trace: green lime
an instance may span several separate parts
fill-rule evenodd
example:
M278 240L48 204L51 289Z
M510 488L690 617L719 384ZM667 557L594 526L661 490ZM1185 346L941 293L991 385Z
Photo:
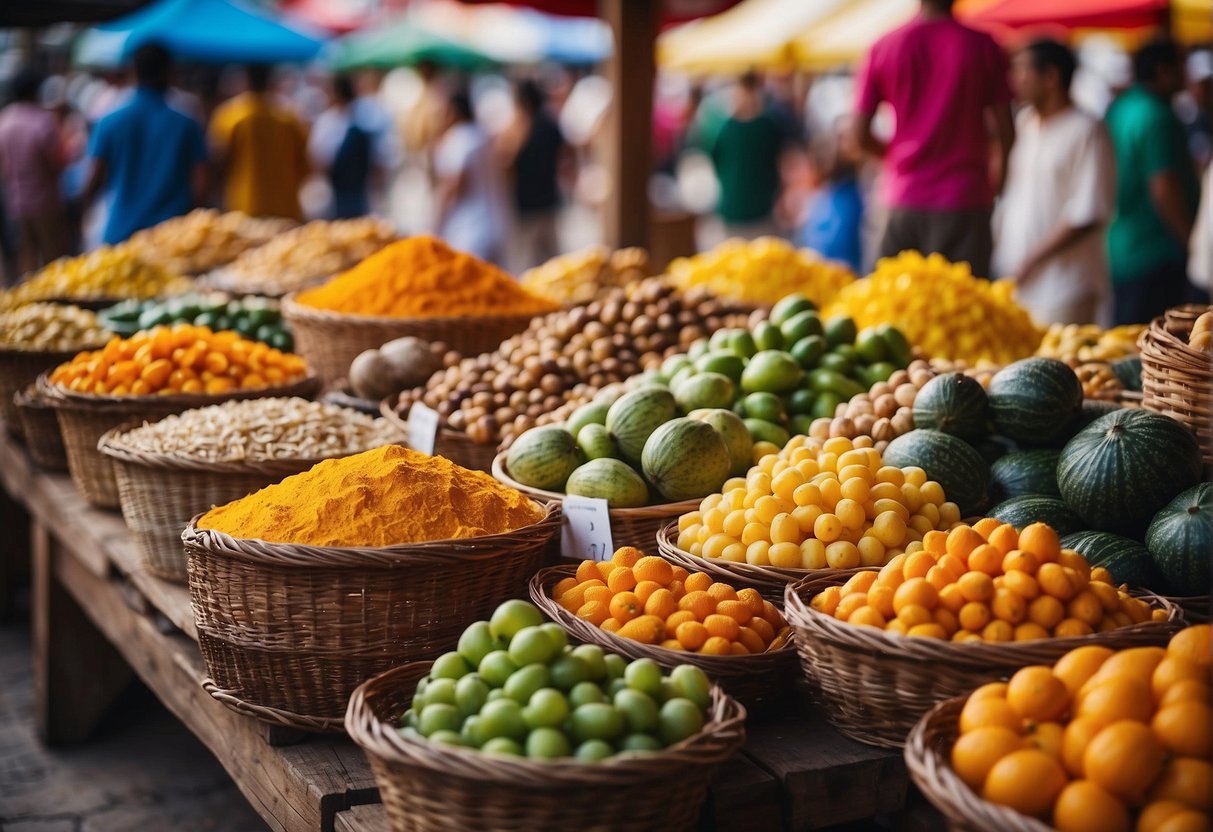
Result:
M478 713L487 702L490 689L478 674L473 673L466 675L457 682L455 688L455 703L461 714L465 717Z
M854 366L854 362L845 355L835 351L824 354L819 363L820 367L837 372L843 375L849 374Z
M742 374L741 387L745 393L762 392L780 393L789 392L799 385L805 372L790 354L780 349L761 351L750 360Z
M706 674L700 668L690 665L682 664L677 666L670 672L669 677L679 696L686 698L702 709L706 709L710 703L710 692L711 684Z
M461 739L464 745L471 747L480 747L483 743L483 738L480 729L480 719L478 715L473 714L466 717L460 730Z
M785 405L778 395L768 392L755 392L745 396L744 400L746 413L749 418L755 418L774 423L782 422L786 417Z
M429 737L435 732L441 730L457 731L460 727L462 720L455 706L442 703L434 703L426 706L421 712L418 719L418 729L424 736Z
M854 320L846 316L839 316L826 321L824 332L827 341L831 347L841 344L853 344L857 334L857 328Z
M416 709L410 707L402 716L399 722L399 727L405 727L416 728L418 722Z
M541 630L547 635L556 646L557 652L563 651L568 645L568 635L562 626L554 622L548 622L539 626Z
M868 368L868 377L871 381L869 387L880 381L886 381L897 369L895 365L888 361L882 361L871 364Z
M504 685L510 676L518 669L518 665L511 659L505 650L495 650L484 657L478 667L478 672L482 679L491 687L500 687Z
M607 669L604 652L601 647L591 644L583 644L572 649L571 655L583 661L589 670L589 679L593 681L601 681L607 678Z
M538 626L544 622L544 618L536 606L523 600L511 599L498 606L489 621L490 631L495 638L503 638L510 639L517 633L526 627Z
M629 689L626 679L622 678L612 678L608 683L606 690L606 694L608 698L613 698L619 691Z
M743 359L747 359L753 356L759 350L753 336L749 331L743 330L737 330L729 337L728 348L731 353Z
M453 730L438 730L428 737L429 741L439 744L451 746L464 746L460 733Z
M553 637L539 626L525 627L511 638L508 653L511 660L520 667L536 664L545 665L559 654L561 647L557 646Z
M838 404L842 403L843 399L833 392L824 391L818 394L812 410L809 415L814 419L823 417L834 418Z
M507 737L495 737L485 742L481 747L482 752L515 756L525 756L525 751L520 743Z
M877 328L878 333L885 343L890 362L899 369L905 369L913 359L913 350L905 335L898 329L890 324L884 324Z
M585 661L571 654L567 653L561 655L550 664L551 684L555 687L566 691L570 690L579 683L590 679L590 670Z
M625 737L620 744L621 751L636 752L653 752L662 750L665 746L657 738L648 734L640 733L633 733Z
M586 681L576 684L568 693L568 699L570 706L574 709L585 704L606 702L607 698L599 685L591 681Z
M433 679L447 678L456 680L471 672L471 668L465 659L457 652L452 651L439 656L434 662L430 674Z
M625 724L623 714L612 706L605 703L588 703L575 709L571 716L573 734L579 743L593 738L612 742L623 735Z
M661 682L663 675L661 667L651 659L643 658L632 661L627 667L624 677L629 687L653 697L661 696Z
M864 362L869 364L886 360L890 357L888 346L878 330L874 327L867 327L860 331L855 338L854 346Z
M818 314L814 311L807 310L798 313L781 324L780 329L786 344L793 345L806 337L823 335L824 328Z
M503 688L491 688L487 697L486 702L492 702L501 699L506 698Z
M790 437L788 431L781 426L764 420L753 418L745 418L744 422L754 442L765 441L776 445L781 448L786 444Z
M460 637L457 646L457 651L470 665L478 667L482 659L496 649L497 649L487 621L478 621L466 628Z
M816 396L813 391L802 388L792 392L788 398L787 407L788 412L792 415L802 415L811 413Z
M627 664L625 659L617 654L611 653L604 656L604 665L605 663L608 678L621 678L624 674Z
M533 694L523 710L523 716L528 726L532 728L543 727L556 727L562 724L569 716L571 712L569 701L564 694L554 688L545 688L537 691Z
M730 352L711 352L697 360L694 365L696 370L701 373L717 373L725 376L735 383L739 382L745 365L742 358Z
M598 761L609 758L615 754L614 750L611 745L601 740L587 740L579 745L576 750L574 755L579 761L588 762Z
M692 344L687 352L687 356L692 362L705 354L710 350L710 345L708 339L700 339Z
M768 321L762 321L752 329L753 339L759 351L783 350L785 340L778 326Z
M508 697L487 703L479 715L479 731L486 741L498 737L508 737L519 741L523 740L528 732L528 728L522 714L522 706Z
M455 705L457 701L456 692L456 681L448 678L432 679L430 684L425 688L424 701L426 705L439 703Z
M663 361L660 367L661 374L668 380L672 378L674 374L684 367L691 366L693 362L686 354L676 354L668 357Z
M816 366L828 350L828 344L822 335L811 335L795 342L788 352L803 369L808 370Z
M811 426L814 419L811 413L794 415L789 419L789 433L793 436L810 434Z
M649 696L639 691L630 688L618 692L613 699L614 706L623 714L626 725L626 730L630 733L647 733L655 731L658 725L658 710L657 703Z
M704 723L703 713L699 706L689 699L678 697L665 702L661 707L659 737L667 746L675 744L701 731Z
M553 727L540 727L531 731L526 739L525 752L527 757L537 759L553 759L570 756L572 752L570 745L563 733Z
M773 305L768 318L776 325L781 325L798 314L808 311L814 311L816 307L811 300L799 293L793 293L785 296Z
M515 672L508 678L503 687L506 696L521 704L526 704L534 693L543 688L548 687L551 681L551 677L547 664L528 664Z

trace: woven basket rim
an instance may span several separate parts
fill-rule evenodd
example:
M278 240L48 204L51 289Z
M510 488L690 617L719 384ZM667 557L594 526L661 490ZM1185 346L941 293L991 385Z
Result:
M937 733L944 725L955 724L968 696L960 696L941 701L922 716L908 735L903 752L906 767L913 781L933 805L955 820L963 819L973 829L995 828L1012 832L1051 832L1052 827L1036 819L1021 814L1009 808L985 800L970 789L953 770L939 747Z
M374 324L395 326L416 321L434 325L446 324L450 325L471 324L485 320L504 321L528 321L547 312L541 312L526 314L500 315L464 316L399 317L338 312L316 308L300 303L296 299L298 292L294 290L281 297L281 310L284 318L308 319L318 322L349 324Z
M323 384L322 379L310 371L306 376L288 384L245 390L236 390L223 394L188 394L114 397L84 394L64 389L49 382L49 373L40 374L36 383L39 392L52 406L63 409L92 410L128 410L137 411L149 407L161 407L195 409L232 400L313 395L320 390Z
M445 746L406 736L378 719L366 702L367 692L379 686L397 683L398 678L428 670L432 661L407 663L370 678L357 688L351 696L345 717L345 728L351 739L369 754L387 762L421 767L433 771L523 788L541 787L547 790L589 785L586 780L597 776L608 782L611 777L645 778L687 764L699 766L724 762L744 743L746 709L717 685L711 687L710 717L700 732L673 746L656 752L626 752L594 763L570 758L540 760L487 753L474 749Z
M448 562L466 560L470 563L498 556L504 547L529 544L534 537L553 536L559 531L561 517L560 504L533 502L544 510L544 516L534 523L508 532L480 537L419 542L382 547L321 547L233 537L217 530L198 528L197 523L205 513L200 513L191 519L181 535L186 548L194 547L216 556L236 558L261 565L304 568L393 568L437 561Z
M796 661L794 632L790 632L782 645L775 650L758 654L717 656L671 650L657 645L648 645L601 629L571 614L550 597L548 589L560 579L575 576L576 566L563 564L542 569L533 576L529 585L529 593L532 600L545 614L576 637L587 643L595 643L633 658L647 657L657 660L659 664L674 665L685 663L698 665L707 672L721 677L744 676L771 671L783 664Z
M99 343L88 344L69 350L37 350L25 349L8 345L0 345L0 356L10 356L17 357L36 356L47 360L65 357L65 360L69 360L82 352L102 349L105 345L104 341Z
M722 560L711 560L696 556L678 547L672 540L679 524L675 521L661 528L657 534L658 549L663 555L669 554L694 565L702 571L726 572L734 575L737 580L773 584L780 583L789 584L805 580L836 577L844 581L858 572L879 571L879 566L862 566L849 569L826 568L822 569L798 569L755 565Z
M701 503L702 497L680 501L632 508L613 508L609 510L610 515L637 520L652 519L659 519L675 513L692 510ZM506 452L500 452L494 457L491 473L498 481L536 499L563 500L568 494L531 487L519 483L510 476L505 464Z
M1143 357L1148 360L1154 360L1171 365L1189 365L1177 368L1204 374L1210 374L1208 354L1192 348L1190 344L1167 329L1167 324L1188 316L1197 317L1213 307L1205 304L1186 304L1166 310L1164 314L1154 318L1147 329L1139 336L1138 345Z
M816 639L870 656L880 656L987 669L998 666L1020 667L1045 661L1039 653L1044 648L1051 657L1088 644L1101 644L1118 635L1129 635L1157 631L1162 634L1174 629L1182 623L1182 611L1167 599L1147 590L1134 590L1133 594L1151 605L1166 610L1169 617L1164 621L1147 621L1113 630L1074 637L1038 639L1019 642L956 642L904 636L871 627L851 625L815 610L805 602L804 592L840 584L845 581L831 582L821 578L807 578L785 588L784 614L793 628L803 627Z
M315 733L327 733L340 734L345 733L343 719L335 717L318 717L303 715L267 706L253 704L242 699L234 691L221 689L209 674L200 681L201 687L214 699L239 714L256 719L262 722Z

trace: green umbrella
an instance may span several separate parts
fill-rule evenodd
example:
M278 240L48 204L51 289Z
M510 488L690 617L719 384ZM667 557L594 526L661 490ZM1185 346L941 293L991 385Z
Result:
M386 68L429 62L442 66L468 70L482 69L494 65L494 60L485 53L427 29L406 17L382 29L350 35L331 44L327 58L328 62L336 71L367 67Z

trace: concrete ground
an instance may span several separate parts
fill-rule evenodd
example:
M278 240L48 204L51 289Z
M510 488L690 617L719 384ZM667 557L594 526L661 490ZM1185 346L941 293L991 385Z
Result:
M0 625L0 832L262 832L266 827L212 756L144 687L135 683L107 717L91 741L69 749L46 749L34 732L30 637L28 625Z

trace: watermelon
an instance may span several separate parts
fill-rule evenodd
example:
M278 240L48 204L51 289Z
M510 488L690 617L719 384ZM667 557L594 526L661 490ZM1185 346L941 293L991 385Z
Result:
M1066 535L1081 530L1084 524L1081 518L1058 497L1042 495L1024 495L1008 499L990 510L989 516L1020 529L1035 522L1043 522L1050 526L1060 535Z
M975 449L962 440L937 430L917 429L896 438L890 442L883 455L884 464L896 467L916 466L924 469L930 479L940 483L948 500L957 503L963 516L968 516L976 512L985 504L989 477L989 466Z
M1027 494L1060 495L1056 479L1056 469L1060 452L1052 449L1036 449L1009 453L991 464L991 496L1000 500Z
M1057 359L1035 357L1012 363L996 374L990 382L988 394L990 409L995 432L1017 441L1045 445L1062 437L1073 419L1080 411L1083 399L1081 384L1073 369Z
M1101 417L1078 433L1061 451L1056 478L1064 501L1086 521L1086 527L1139 538L1154 515L1181 491L1195 485L1201 478L1200 450L1195 437L1181 424L1167 416L1143 410L1121 409Z
M1213 556L1213 483L1204 482L1179 494L1156 514L1146 532L1145 543L1159 571L1164 577L1173 593L1186 596L1207 594L1210 590L1210 561Z
M969 441L979 439L987 433L988 411L988 400L985 390L977 380L960 372L940 374L928 381L917 393L912 409L915 427L938 430Z
M1159 577L1149 551L1140 542L1112 533L1088 530L1066 535L1060 540L1063 548L1075 550L1084 556L1092 566L1102 566L1108 570L1117 584L1127 584L1131 587L1141 587L1155 589L1159 586Z

